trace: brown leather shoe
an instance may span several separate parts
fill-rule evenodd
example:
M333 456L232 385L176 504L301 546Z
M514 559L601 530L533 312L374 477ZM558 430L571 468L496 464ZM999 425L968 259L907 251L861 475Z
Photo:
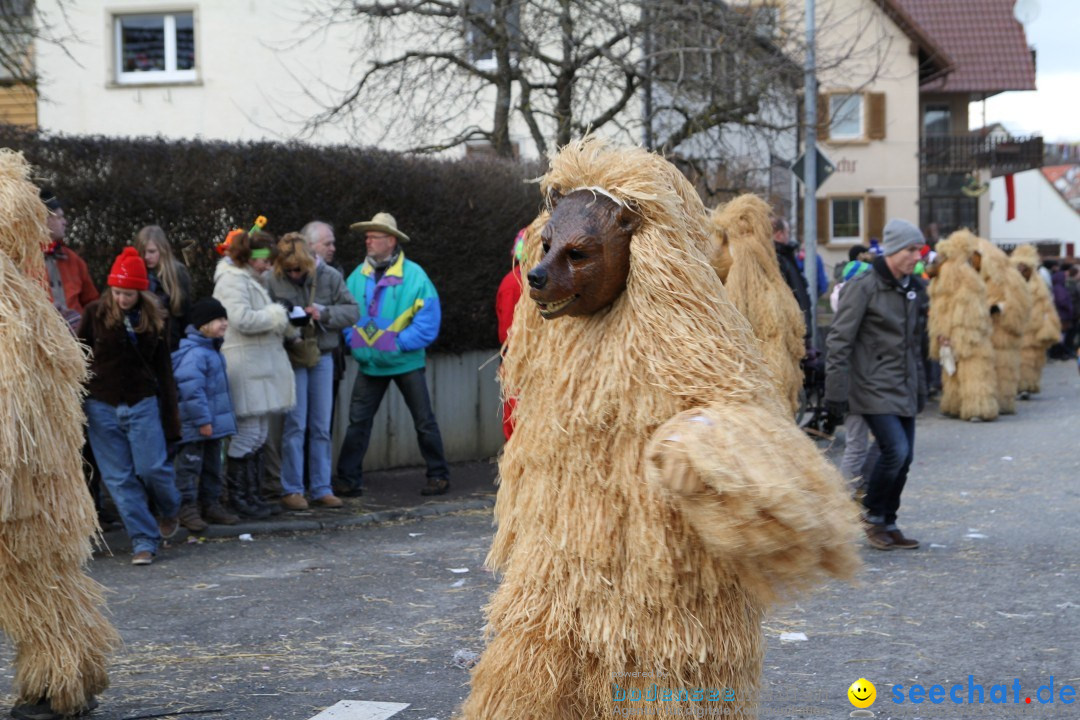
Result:
M340 508L344 506L344 502L342 500L331 493L312 500L311 503L316 506L324 508Z
M899 529L887 531L887 533L892 542L894 547L900 549L916 549L920 547L920 544L918 540L911 538L905 537Z
M202 510L202 517L208 522L212 524L229 525L236 525L239 521L239 517L229 512L222 506L220 502L214 502L204 506Z
M159 531L163 539L169 539L176 535L180 526L179 517L174 517L170 518L159 518Z
M153 563L153 554L148 551L141 551L136 553L132 556L131 563L133 565L149 565Z
M179 514L179 522L183 527L192 532L201 532L207 529L208 525L206 521L201 517L198 507L193 504L187 504L181 506Z
M297 493L283 495L280 501L282 507L287 510L292 511L300 511L309 509L309 504L301 494Z
M420 494L426 496L440 495L448 492L450 485L448 477L429 477L425 486L421 489Z
M865 529L869 545L876 549L885 551L894 549L895 545L888 531L879 525L867 525Z

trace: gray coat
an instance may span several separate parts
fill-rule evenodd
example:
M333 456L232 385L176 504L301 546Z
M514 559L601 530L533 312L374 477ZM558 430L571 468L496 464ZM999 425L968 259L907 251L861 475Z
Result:
M348 290L340 272L320 261L315 272L315 287L314 304L320 306L320 320L316 323L318 347L323 353L333 351L340 343L341 330L354 324L359 320L359 308L356 301ZM312 274L307 275L301 285L294 283L286 277L281 277L272 271L268 271L265 276L271 296L276 300L284 300L296 306L306 307L311 303Z
M859 275L844 286L827 340L826 399L830 401L847 401L852 414L887 414L908 417L915 417L927 393L920 348L925 318L925 294L917 279L913 278L906 290L894 279L883 258L875 259L872 270Z

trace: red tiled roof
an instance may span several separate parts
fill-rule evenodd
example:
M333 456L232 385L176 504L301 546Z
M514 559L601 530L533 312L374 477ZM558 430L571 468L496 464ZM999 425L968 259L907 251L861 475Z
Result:
M1023 26L1011 14L1016 0L892 0L927 34L946 51L953 62L953 69L949 74L926 82L919 88L924 92L964 92L992 94L1009 90L1035 90L1035 63L1028 46Z

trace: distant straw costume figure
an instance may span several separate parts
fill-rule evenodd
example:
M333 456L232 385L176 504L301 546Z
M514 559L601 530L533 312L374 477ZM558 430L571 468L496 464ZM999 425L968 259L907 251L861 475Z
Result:
M73 714L96 705L93 696L107 687L106 655L119 638L102 613L102 588L84 573L84 566L91 556L91 539L99 532L95 509L83 478L81 448L83 441L82 383L86 373L85 356L64 320L55 310L46 290L42 246L47 241L46 210L29 178L30 168L21 155L0 149L0 389L0 579L0 625L15 647L15 690L20 701L13 713Z
M997 384L997 398L1000 414L1014 414L1020 378L1021 350L1023 335L1031 310L1031 296L1024 279L1017 270L1010 265L1008 257L997 245L980 237L977 246L980 262L979 271L987 286L988 300L991 310L992 332L991 336Z
M986 286L972 262L977 250L977 238L965 229L954 233L937 245L938 258L936 272L928 289L930 300L929 318L930 354L933 359L941 359L947 345L955 359L955 374L951 375L943 368L942 377L943 387L940 408L945 415L966 420L992 420L998 417L996 379L992 354L990 312Z
M661 694L682 688L732 688L740 700L754 697L765 649L760 624L765 607L781 593L806 586L826 575L848 577L857 567L852 541L856 514L838 475L790 419L772 385L748 323L733 307L709 262L711 244L703 206L690 185L670 163L641 149L617 149L587 138L561 149L541 185L554 209L537 219L543 230L526 241L529 296L518 303L503 367L503 394L516 397L515 428L499 464L501 486L495 511L498 528L487 562L503 576L487 610L491 639L472 675L472 689L462 711L467 720L575 720L609 717L614 709L651 708L662 716L705 708L737 710L737 717L753 718L755 708L721 700L652 702L646 699L654 682Z
M715 245L712 263L725 287L730 300L750 324L756 338L760 341L762 353L774 377L774 384L793 416L798 407L798 396L803 383L801 361L805 353L805 322L797 300L780 273L774 247L770 208L762 199L747 193L710 213L710 222Z
M1031 293L1032 305L1028 322L1025 328L1022 344L1019 390L1021 399L1027 399L1031 393L1039 393L1041 388L1041 374L1046 362L1046 353L1051 346L1060 341L1061 325L1048 288L1037 272L1041 262L1036 248L1031 245L1022 245L1015 249L1010 258L1013 265L1021 272Z

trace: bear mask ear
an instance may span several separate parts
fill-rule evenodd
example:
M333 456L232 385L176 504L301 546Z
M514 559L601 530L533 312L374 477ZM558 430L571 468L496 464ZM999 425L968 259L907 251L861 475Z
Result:
M635 208L629 205L621 205L618 209L616 220L619 226L632 235L639 228L642 223L642 217Z
M561 190L555 187L549 189L544 201L547 211L551 213L564 196Z

